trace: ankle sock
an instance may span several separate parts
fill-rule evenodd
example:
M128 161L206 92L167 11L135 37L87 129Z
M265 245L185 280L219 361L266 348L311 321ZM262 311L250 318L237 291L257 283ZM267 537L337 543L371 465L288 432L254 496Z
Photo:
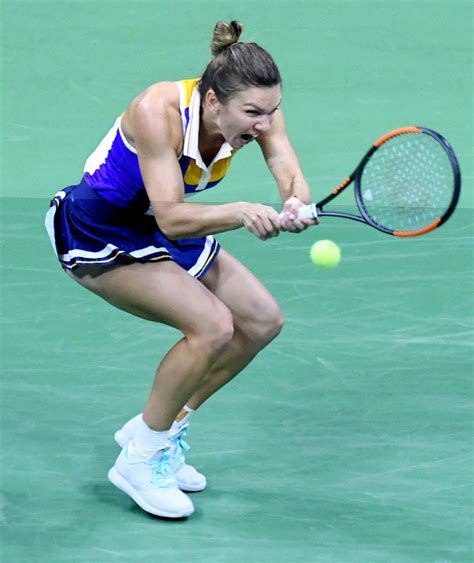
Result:
M170 430L170 434L174 434L178 432L181 427L187 422L188 423L190 416L196 411L185 405L176 418Z
M128 459L131 461L146 461L152 457L158 450L162 449L166 443L168 438L169 430L165 431L155 431L148 427L142 417L138 422L134 437L128 444Z

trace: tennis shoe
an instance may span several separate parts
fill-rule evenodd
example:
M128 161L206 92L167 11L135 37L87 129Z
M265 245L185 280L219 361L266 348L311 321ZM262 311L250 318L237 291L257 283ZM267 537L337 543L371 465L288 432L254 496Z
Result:
M128 445L123 448L114 465L108 473L109 480L117 487L129 496L145 511L151 514L167 518L185 518L194 512L193 502L179 488L176 478L170 465L172 446L168 442L164 448L160 449L148 461L135 461L128 456Z
M169 436L169 441L171 445L170 460L170 465L177 480L178 486L182 491L189 492L198 492L203 490L207 487L207 482L205 476L197 471L193 466L185 463L185 453L191 448L184 439L188 432L189 422L185 422L181 424L174 423ZM128 444L135 434L137 425L143 415L139 414L130 420L119 430L115 433L114 437L117 444L123 448Z
M207 485L205 476L199 472L191 465L185 463L185 452L189 451L190 446L184 439L188 433L189 421L177 426L177 428L173 433L173 428L168 437L168 439L171 444L171 465L180 489L187 492L198 492L204 490Z
M117 444L122 448L123 448L131 441L135 434L139 422L142 418L142 412L125 423L120 430L116 431L114 435L114 438Z

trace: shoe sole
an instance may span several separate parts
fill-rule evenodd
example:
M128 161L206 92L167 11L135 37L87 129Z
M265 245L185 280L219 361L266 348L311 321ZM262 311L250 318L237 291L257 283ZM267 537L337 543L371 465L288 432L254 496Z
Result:
M207 487L207 482L204 483L204 485L193 486L181 483L178 479L178 487L184 492L199 492L203 490ZM122 431L119 430L115 432L114 437L115 442L118 444L120 448L124 448L128 442L126 437Z
M207 482L202 486L195 486L185 485L179 482L179 480L177 481L179 489L184 492L199 492L204 490L207 486Z
M108 473L108 478L115 486L126 494L135 501L136 504L146 512L156 516L174 519L182 518L190 516L194 511L194 506L193 508L176 513L171 513L163 510L159 510L147 503L139 494L117 471L113 466Z

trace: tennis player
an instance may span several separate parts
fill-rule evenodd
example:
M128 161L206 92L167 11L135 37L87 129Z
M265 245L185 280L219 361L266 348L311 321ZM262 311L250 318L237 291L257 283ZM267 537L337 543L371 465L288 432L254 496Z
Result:
M310 192L286 133L281 106L281 76L273 59L259 44L240 42L241 24L234 21L215 25L211 48L213 57L200 79L155 83L135 98L85 163L82 181L55 194L45 223L61 265L72 279L118 308L139 317L176 328L184 335L168 352L159 365L143 415L138 415L115 435L122 449L108 478L148 513L170 518L186 517L194 511L193 503L183 491L198 491L206 487L206 478L184 460L187 445L184 440L191 413L246 366L281 330L283 322L280 310L272 295L245 266L220 247L213 234L244 227L261 240L277 236L281 231L300 232L315 221L297 218L298 208L311 201ZM237 152L252 141L259 143L265 160L276 181L282 201L282 216L270 206L240 201L221 205L190 203L187 197L220 184Z

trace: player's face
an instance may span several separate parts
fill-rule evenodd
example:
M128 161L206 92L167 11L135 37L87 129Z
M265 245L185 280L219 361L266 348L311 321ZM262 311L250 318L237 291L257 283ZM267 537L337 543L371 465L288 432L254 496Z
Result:
M276 112L278 111L281 100L281 87L279 85L270 87L252 87L236 94L225 104L219 104L217 116L217 123L221 133L226 141L235 149L239 149L270 129Z

